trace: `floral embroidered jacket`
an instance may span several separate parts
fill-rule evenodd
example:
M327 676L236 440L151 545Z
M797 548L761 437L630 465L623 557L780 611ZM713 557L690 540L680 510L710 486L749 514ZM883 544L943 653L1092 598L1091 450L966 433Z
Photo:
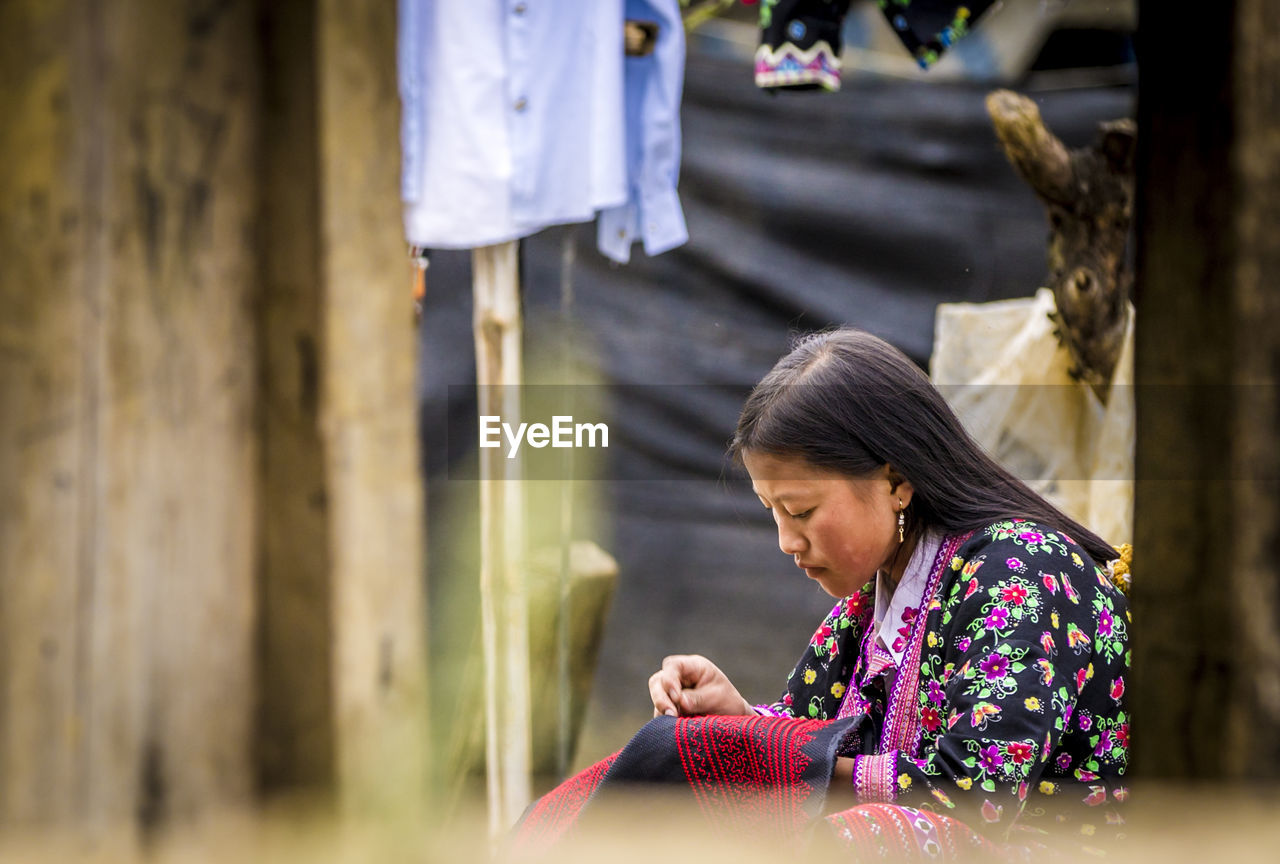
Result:
M861 800L921 804L963 820L993 837L1007 839L1012 825L1023 831L1066 822L1086 846L1095 834L1114 836L1123 820L1117 807L1129 794L1121 783L1127 760L1129 717L1124 698L1129 656L1127 633L1130 617L1126 599L1085 551L1065 533L1027 521L1011 520L944 541L934 561L924 595L925 614L915 616L904 658L888 693L880 676L867 673L867 659L873 634L871 586L839 602L819 627L790 677L784 698L765 709L776 715L824 719L866 714L858 732L842 744L841 754L855 757L855 788Z

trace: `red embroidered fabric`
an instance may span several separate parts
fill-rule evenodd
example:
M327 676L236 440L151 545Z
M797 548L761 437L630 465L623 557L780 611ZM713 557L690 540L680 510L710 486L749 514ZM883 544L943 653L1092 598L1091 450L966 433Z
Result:
M1033 860L1027 848L996 844L971 829L963 822L931 812L905 806L881 803L867 803L825 817L839 839L847 845L854 861L976 861L1005 862Z
M827 724L791 719L727 717L707 717L698 722L677 723L674 736L685 776L704 815L718 827L749 828L753 833L796 832L810 820L804 806L814 790L803 778L812 761L803 748L813 740L814 726Z
M544 845L555 841L575 822L582 809L621 753L618 751L563 782L551 793L546 794L531 806L516 830L516 842Z
M592 812L591 802L613 788L664 785L672 795L691 795L710 827L732 831L738 836L794 836L808 829L821 812L840 740L855 727L855 721L822 721L760 716L716 717L682 718L659 717L644 726L622 751L561 784L533 805L516 830L516 842L547 843L560 837L565 830Z

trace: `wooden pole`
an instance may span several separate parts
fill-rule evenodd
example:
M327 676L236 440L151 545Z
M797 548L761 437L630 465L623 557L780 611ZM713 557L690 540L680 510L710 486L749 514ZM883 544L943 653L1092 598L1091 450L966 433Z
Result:
M343 809L356 813L418 814L426 783L426 665L421 474L418 465L412 311L404 287L406 274L399 196L398 100L395 79L395 4L384 0L325 0L319 4L316 35L320 210L317 216L321 245L323 377L321 408L330 521L333 705L336 733L335 764Z
M425 739L421 488L414 406L414 365L401 236L395 70L395 4L388 1L194 4L25 0L0 4L0 50L8 77L0 92L0 405L0 827L81 824L148 839L182 820L255 802L258 791L334 788L344 805L408 808L420 819Z
M1191 30L1178 23L1154 0L1139 3L1141 27L1136 304L1140 310L1136 333L1137 426L1133 614L1133 767L1139 776L1174 781L1257 780L1273 783L1280 778L1280 564L1276 555L1280 500L1280 407L1277 403L1277 370L1280 366L1280 306L1272 275L1280 268L1280 166L1280 8L1266 0L1235 0Z
M502 447L480 449L480 594L485 686L486 768L490 832L495 836L511 826L530 801L531 735L527 600L525 573L522 459L508 457L504 440ZM522 328L519 300L518 240L474 250L474 328L477 357L478 407L480 416L496 416L514 428L520 423L522 367L521 356Z
M560 501L559 526L560 562L558 584L558 605L556 647L557 669L556 681L557 693L556 775L559 780L567 775L570 759L572 728L570 669L570 639L571 545L573 537L573 508L574 470L573 449L566 448L561 460L564 473L559 480ZM561 348L561 383L572 391L573 346L569 340L573 303L573 273L576 263L576 228L564 232L561 259L560 302L560 325L563 342Z
M6 83L0 94L0 471L0 824L79 823L153 833L168 820L248 801L254 787L248 746L252 734L257 445L254 437L256 257L258 155L256 4L239 0L203 9L152 0L77 3L0 3L0 55L6 59Z

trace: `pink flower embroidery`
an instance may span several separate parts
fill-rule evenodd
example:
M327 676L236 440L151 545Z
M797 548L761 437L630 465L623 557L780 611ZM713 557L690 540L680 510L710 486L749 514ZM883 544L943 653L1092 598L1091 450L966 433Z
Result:
M1028 595L1026 588L1021 585L1015 584L1004 588L1001 593L1001 600L1016 606L1022 605L1026 599Z
M866 608L866 597L861 593L856 593L848 598L847 605L847 613L848 617L853 618L858 617L862 611Z
M893 651L901 651L905 645L910 633L911 622L914 620L919 610L908 607L903 610L901 618L904 625L897 630L898 636L892 644Z
M1053 574L1046 573L1042 573L1042 580L1044 584L1049 591L1051 595L1056 595L1058 588L1058 584L1056 579Z
M980 756L979 763L983 769L989 772L994 772L1004 765L1004 760L999 751L998 745L993 744L985 748L980 748Z
M1002 813L1003 806L994 805L988 800L984 800L981 810L983 820L989 823L994 823L1000 821Z
M1111 685L1110 691L1110 695L1113 700L1119 702L1124 693L1125 689L1123 678L1121 677L1114 680Z
M1031 744L1020 742L1013 742L1008 745L1007 750L1010 760L1016 764L1021 764L1030 760L1034 754L1034 748Z

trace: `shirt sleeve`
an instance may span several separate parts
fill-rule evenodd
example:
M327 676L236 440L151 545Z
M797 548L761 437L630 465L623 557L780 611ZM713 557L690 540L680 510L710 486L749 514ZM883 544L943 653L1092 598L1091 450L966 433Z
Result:
M658 24L658 35L653 52L647 56L626 58L624 74L626 155L629 199L621 205L601 210L597 224L597 247L603 255L622 264L629 260L632 243L642 239L646 255L656 255L687 242L688 233L677 193L681 148L680 108L685 60L684 26L676 0L626 0L626 18L649 21Z
M1003 540L988 545L969 560L954 559L951 566L961 572L947 595L930 601L940 606L939 626L926 632L918 692L919 708L926 743L917 759L897 751L856 758L854 787L862 801L889 801L906 793L930 795L945 811L996 837L1013 822L1069 724L1080 691L1094 674L1090 651L1080 649L1080 634L1095 632L1091 605L1076 598L1061 603L1069 584L1059 580L1062 558L1026 544Z

